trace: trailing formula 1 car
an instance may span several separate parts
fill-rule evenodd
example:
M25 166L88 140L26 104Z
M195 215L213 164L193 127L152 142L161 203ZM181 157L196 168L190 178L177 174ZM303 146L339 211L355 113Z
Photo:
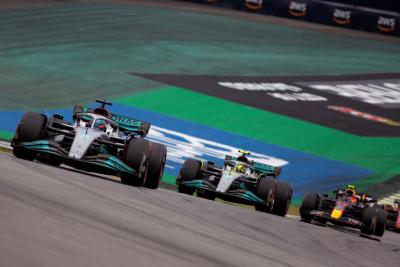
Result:
M101 106L94 109L79 105L75 106L73 112L73 122L71 123L65 121L62 115L58 114L51 116L34 112L26 112L21 119L11 144L15 157L30 160L36 159L57 166L62 163L86 171L117 175L121 177L121 182L128 185L141 186L154 189L158 187L163 174L167 151L164 145L152 142L144 139L150 128L150 123L124 116L111 113L104 107L112 103L96 100Z
M277 180L282 168L271 166L250 160L246 157L249 153L245 151L239 150L242 155L237 158L226 155L223 167L218 167L212 162L193 159L187 159L184 163L176 180L179 192L182 193L192 195L197 191L197 196L208 199L213 200L217 197L229 201L253 205L255 206L256 210L267 212L282 216L285 216L290 205L293 190L291 184Z
M400 232L400 199L395 199L393 205L385 205L384 208L385 210L388 214L387 225L387 229L393 230L397 232Z
M338 225L360 228L361 234L370 235L383 236L386 225L387 212L378 205L376 204L376 200L373 198L364 194L357 195L354 186L349 185L346 189L339 189L334 192L334 196L329 197L328 194L320 194L315 192L309 193L305 196L300 208L300 215L303 221L310 222L314 220L322 224L329 222Z

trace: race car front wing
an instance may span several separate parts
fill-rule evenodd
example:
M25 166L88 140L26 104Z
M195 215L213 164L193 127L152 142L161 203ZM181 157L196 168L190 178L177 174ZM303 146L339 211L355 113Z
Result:
M245 189L241 189L229 190L228 191L223 193L221 192L216 192L216 186L215 186L211 183L209 181L200 179L196 179L196 180L187 181L183 181L179 183L185 186L204 190L211 191L214 195L223 199L240 199L241 201L242 202L252 204L257 203L261 204L265 204L265 201L260 198L250 191Z
M330 212L317 210L314 210L309 212L309 214L314 216L325 219L333 223L339 223L346 224L350 226L356 227L360 227L364 224L361 221L356 219L345 216L341 216L340 218L334 218L332 217Z
M94 172L98 168L107 170L113 172L120 173L137 174L136 170L133 169L126 164L118 158L112 155L106 154L99 154L95 156L88 156L81 159L77 159L68 157L68 151L61 147L58 143L46 140L40 140L36 141L28 142L23 142L15 145L15 147L20 147L41 153L48 154L55 156L62 159L63 163L68 165L77 166L82 169L88 170L93 169Z

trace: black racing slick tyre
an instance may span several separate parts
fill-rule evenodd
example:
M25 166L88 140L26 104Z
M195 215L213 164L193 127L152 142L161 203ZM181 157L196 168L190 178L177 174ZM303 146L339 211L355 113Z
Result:
M147 172L147 176L145 181L144 186L145 187L152 189L156 189L159 187L164 170L166 159L167 151L166 146L158 143L151 143L151 148L149 157L148 161Z
M314 216L313 216L308 213L319 208L320 202L320 198L318 193L314 192L309 192L311 193L307 193L300 207L300 211L299 209L301 219L306 222L311 222Z
M265 177L260 180L257 187L257 196L265 201L265 203L263 204L256 203L254 208L258 211L266 212L270 212L272 207L271 205L273 199L276 186L276 180L273 178L269 177Z
M363 224L361 228L361 234L370 235L374 234L376 228L376 224L378 215L378 211L376 208L370 207L366 207L363 212L362 219Z
M145 182L147 173L146 174L146 170L143 170L144 161L149 155L151 146L149 140L141 139L131 138L128 143L125 151L124 162L138 173L138 175L124 174L121 175L121 183L134 186L143 186Z
M193 159L186 159L181 169L180 173L180 177L179 177L177 182L178 186L178 192L190 195L194 194L196 190L196 188L189 187L181 184L181 182L196 180L199 176L201 168L201 162L197 160Z
M380 208L376 208L377 210L377 214L376 223L375 227L374 234L375 235L380 237L383 236L386 227L386 223L388 214L384 209Z
M276 187L273 209L272 208L272 213L276 215L282 216L284 217L287 213L288 209L289 209L293 191L292 186L288 183L280 181L278 181Z
M27 142L39 140L43 137L46 126L46 120L47 120L45 116L39 113L29 111L24 114L18 126L15 137L14 141L16 146L13 147L13 153L16 157L28 160L33 160L37 157L37 152L31 151L19 146L18 147L18 143L23 142Z

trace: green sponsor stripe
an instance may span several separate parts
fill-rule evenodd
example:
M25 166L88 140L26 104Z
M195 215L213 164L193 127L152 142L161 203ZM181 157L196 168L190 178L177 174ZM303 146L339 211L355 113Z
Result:
M400 149L400 138L380 138L360 137L329 128L296 119L246 106L177 87L169 86L156 90L146 91L116 100L120 103L134 106L205 125L246 136L262 141L272 143L293 149L375 170L376 172L373 176L360 182L360 184L366 185L383 181L395 175L400 173Z
M6 131L0 130L0 140L11 140L14 134L13 132Z

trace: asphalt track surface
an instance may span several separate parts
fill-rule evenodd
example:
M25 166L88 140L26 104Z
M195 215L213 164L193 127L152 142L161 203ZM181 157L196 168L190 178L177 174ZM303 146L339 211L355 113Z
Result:
M108 177L89 174L61 167L57 168L40 163L20 160L7 153L0 153L0 266L223 266L396 266L400 259L400 235L387 231L381 241L361 237L353 230L343 230L306 224L289 218L283 218L227 204L208 201L166 190L151 190L126 186Z

